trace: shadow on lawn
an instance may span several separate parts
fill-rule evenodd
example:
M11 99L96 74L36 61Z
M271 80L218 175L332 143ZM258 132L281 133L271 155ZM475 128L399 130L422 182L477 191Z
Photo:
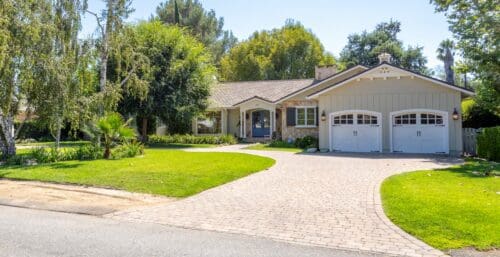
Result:
M8 174L12 172L23 170L31 170L36 169L42 166L47 167L51 169L74 169L79 167L84 164L82 163L70 163L59 162L55 163L48 163L36 165L12 165L0 166L0 177L1 178ZM8 170L6 171L1 171L3 169Z
M493 176L500 176L500 164L481 160L468 160L465 164L458 166L442 169L436 169L436 171L448 171L456 173L459 173L463 176L474 178L487 178Z

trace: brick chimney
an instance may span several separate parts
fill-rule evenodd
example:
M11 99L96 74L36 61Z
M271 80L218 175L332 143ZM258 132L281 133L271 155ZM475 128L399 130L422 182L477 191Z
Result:
M322 80L337 73L337 69L335 65L326 65L324 66L316 66L315 69L315 79L318 80Z
M384 62L389 63L391 63L391 58L392 58L391 54L384 52L378 55L379 63L380 64Z

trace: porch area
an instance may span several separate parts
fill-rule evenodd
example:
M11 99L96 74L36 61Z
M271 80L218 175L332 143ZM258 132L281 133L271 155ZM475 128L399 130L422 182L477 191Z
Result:
M239 115L239 137L246 142L262 142L273 140L273 134L275 138L279 132L278 128L281 127L277 119L279 119L280 110L276 108L276 104L259 97L253 97L236 105Z

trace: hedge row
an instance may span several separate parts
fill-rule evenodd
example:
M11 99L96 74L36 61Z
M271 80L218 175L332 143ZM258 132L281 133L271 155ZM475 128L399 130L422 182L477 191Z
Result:
M8 165L30 165L75 160L79 160L81 161L103 159L104 155L104 148L90 144L86 144L76 148L58 148L60 149L45 147L39 147L31 149L26 153L18 154L6 160ZM112 159L117 159L133 157L144 153L144 146L139 143L131 142L120 145L112 149L111 156Z
M493 127L487 128L482 129L481 133L477 137L477 148L478 156L492 161L500 161L500 127Z
M149 145L157 145L180 144L212 144L216 145L227 144L236 144L237 142L236 138L232 135L210 136L206 135L200 136L191 135L185 134L187 135L167 135L163 136L151 135L148 140Z

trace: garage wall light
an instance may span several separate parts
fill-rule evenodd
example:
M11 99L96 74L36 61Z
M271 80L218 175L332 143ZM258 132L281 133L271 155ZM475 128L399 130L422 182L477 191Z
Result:
M321 121L325 121L326 119L326 114L324 110L323 109L321 116Z
M454 120L458 120L459 118L459 114L456 108L454 108L454 110L452 114L453 121Z

